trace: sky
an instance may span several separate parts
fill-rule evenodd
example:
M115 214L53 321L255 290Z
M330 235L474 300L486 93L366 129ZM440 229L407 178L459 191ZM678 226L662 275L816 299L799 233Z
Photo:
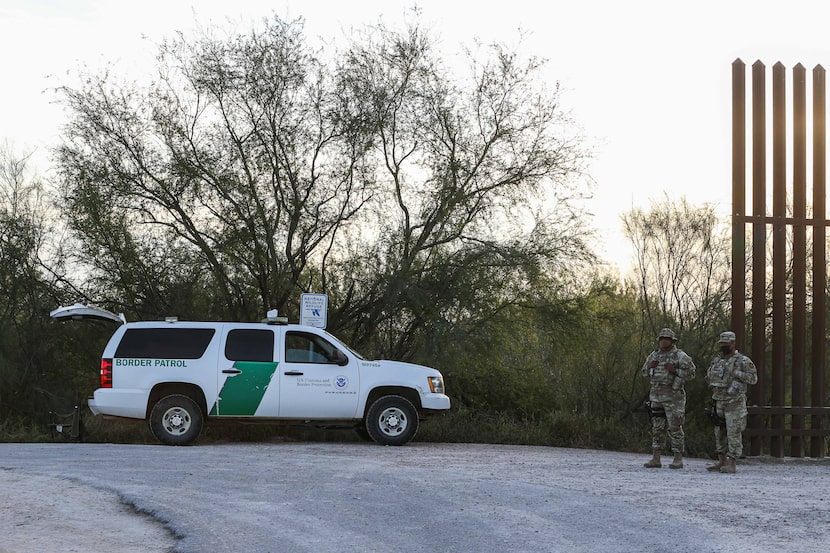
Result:
M770 69L778 61L790 69L799 62L810 72L817 64L830 68L830 3L825 0L707 0L689 1L625 0L513 0L506 2L455 0L303 0L235 0L231 1L151 0L128 2L105 0L0 0L0 140L12 143L16 150L34 150L39 173L49 175L49 149L57 142L64 115L52 89L72 82L80 66L98 67L110 64L125 74L152 66L156 43L175 32L192 30L197 22L226 26L229 22L254 21L272 14L287 18L303 17L308 37L339 37L353 28L381 21L393 25L401 22L413 4L421 9L423 21L440 37L442 47L450 54L478 39L516 44L522 35L521 53L548 59L544 78L563 87L562 103L580 127L593 154L589 170L594 181L593 198L584 205L593 216L591 226L597 230L596 251L609 264L624 273L631 265L633 251L622 235L621 215L635 208L647 209L655 202L684 198L693 205L711 204L724 219L731 207L731 63L740 58L748 67L759 60Z

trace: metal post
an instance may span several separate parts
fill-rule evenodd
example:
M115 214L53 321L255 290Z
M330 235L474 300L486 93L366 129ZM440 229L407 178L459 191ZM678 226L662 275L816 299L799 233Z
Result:
M806 321L806 141L806 69L802 64L797 64L793 69L793 255L792 298L792 407L805 407ZM805 453L804 437L794 434L791 439L790 448L791 457L803 457ZM792 430L804 430L804 415L794 414L791 421Z
M759 381L752 391L752 402L762 406L766 388L765 361L766 319L766 226L763 222L766 214L766 112L765 66L759 60L752 65L752 177L753 184L752 201L753 206L752 241L752 315L751 356L757 368ZM751 454L756 456L762 453L762 439L752 439Z
M740 348L744 347L746 335L745 328L746 294L746 193L746 72L745 65L739 58L732 63L732 246L731 329L736 333L736 341Z
M826 100L825 71L822 66L818 65L813 69L813 281L812 286L813 294L811 386L812 407L821 407L825 405L825 342L826 324L825 320L826 304L825 292L826 288L826 157ZM811 457L824 457L824 445L822 436L811 436ZM811 418L811 428L814 430L823 428L822 416L814 414Z
M785 67L779 61L773 67L772 93L773 133L773 175L772 276L772 324L771 379L772 403L777 406L783 406L785 401L786 343L786 289L787 285L786 262L786 155L786 78ZM772 437L770 443L770 455L780 458L784 456L784 442L783 433ZM773 414L771 428L784 431L784 414Z

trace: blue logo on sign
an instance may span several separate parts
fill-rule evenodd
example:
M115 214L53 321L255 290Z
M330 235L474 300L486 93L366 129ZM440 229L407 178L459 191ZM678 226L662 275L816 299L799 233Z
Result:
M334 381L335 387L342 390L347 388L348 386L348 380L345 376L341 375L340 375L336 377Z

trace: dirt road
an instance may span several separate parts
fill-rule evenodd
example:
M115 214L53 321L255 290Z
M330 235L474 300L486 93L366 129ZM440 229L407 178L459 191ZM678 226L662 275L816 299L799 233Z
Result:
M0 444L0 553L40 551L163 552L371 552L624 552L757 553L789 551L824 553L830 540L830 465L825 461L751 459L739 464L737 475L711 474L704 469L709 460L690 459L683 470L642 468L646 455L556 448L458 444L414 444L401 448L365 444L243 444L176 447L96 444Z

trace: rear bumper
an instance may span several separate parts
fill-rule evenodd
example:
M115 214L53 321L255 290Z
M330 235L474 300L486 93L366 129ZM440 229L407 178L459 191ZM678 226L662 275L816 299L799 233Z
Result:
M94 391L94 396L88 399L87 404L94 415L104 415L140 419L145 419L148 398L148 394L146 390L123 389L108 389L100 388Z
M87 400L87 405L92 413L97 416L102 414L99 410L98 412L97 406L94 399L94 396L90 396Z

